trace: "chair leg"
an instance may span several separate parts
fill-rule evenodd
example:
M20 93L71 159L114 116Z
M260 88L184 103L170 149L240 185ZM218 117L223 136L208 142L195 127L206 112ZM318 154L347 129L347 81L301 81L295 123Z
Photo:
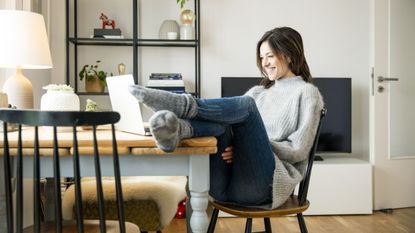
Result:
M207 233L214 233L215 228L219 212L219 209L214 208L211 219L210 224L209 224Z
M301 233L308 233L304 218L302 214L303 213L298 213L300 214L297 214L298 221L300 228Z
M162 233L162 231L157 231L157 233Z
M252 233L252 218L247 218L245 230L245 233Z
M270 220L270 218L264 218L265 233L272 233L271 225Z

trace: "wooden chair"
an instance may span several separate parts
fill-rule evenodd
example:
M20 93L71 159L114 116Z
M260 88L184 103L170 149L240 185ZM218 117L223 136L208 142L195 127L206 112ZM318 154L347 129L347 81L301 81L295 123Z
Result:
M60 112L28 110L22 110L0 109L0 120L3 121L4 172L6 196L7 228L7 233L22 232L34 232L38 233L55 232L59 233L80 232L118 232L125 233L140 232L138 226L125 222L120 174L120 170L114 124L119 121L120 115L115 112ZM93 137L94 153L93 158L95 173L99 206L99 220L83 220L82 199L80 164L80 157L78 149L77 131L79 126L92 126L91 133ZM58 144L58 130L60 126L72 129L73 135L73 167L76 190L76 221L62 221L61 183L60 158ZM116 182L118 222L105 219L100 160L99 150L96 135L97 125L111 124L114 175ZM49 126L53 132L53 161L55 212L55 221L45 223L41 221L40 171L39 126ZM28 160L23 158L29 150L33 152L33 225L23 228L23 212L27 211L23 204L23 171L24 165ZM18 132L17 141L17 152L9 149L8 128L9 124L16 124ZM22 125L34 128L34 142L22 141ZM14 211L12 182L15 182L15 207ZM11 174L15 172L15 177Z
M307 210L310 204L307 198L308 189L310 177L314 159L321 126L322 120L326 114L326 109L322 109L320 119L313 145L310 151L307 169L304 177L300 184L299 188L298 195L292 194L286 202L278 208L270 210L243 207L220 203L213 201L210 203L214 208L208 230L208 233L213 233L214 231L218 216L219 210L239 217L247 218L245 230L245 233L252 233L252 218L264 218L265 231L262 233L272 233L270 217L281 216L296 214L300 227L301 233L308 233L302 213Z

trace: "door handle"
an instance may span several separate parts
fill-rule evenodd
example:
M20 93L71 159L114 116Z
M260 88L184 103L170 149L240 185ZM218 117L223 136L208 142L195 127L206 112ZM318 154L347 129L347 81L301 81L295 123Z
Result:
M378 76L378 82L389 81L399 81L399 78L392 78L380 76Z

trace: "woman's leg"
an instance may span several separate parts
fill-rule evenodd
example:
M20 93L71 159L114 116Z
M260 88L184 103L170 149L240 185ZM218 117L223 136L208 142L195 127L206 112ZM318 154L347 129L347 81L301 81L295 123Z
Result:
M186 95L179 95L157 90L150 90L142 87L132 86L129 91L134 94L138 100L157 111L164 109L170 110L181 118L187 118L214 122L226 125L232 125L232 129L234 133L234 155L231 174L231 181L225 193L221 198L228 198L221 201L232 201L244 204L260 204L266 202L271 201L271 191L273 174L275 167L274 157L265 128L253 98L246 96L216 99L206 99L198 100ZM180 127L186 124L177 124L175 133L180 134ZM198 131L193 128L193 136Z
M272 190L273 176L275 168L275 161L274 154L265 130L257 121L251 121L250 123L244 124L237 124L232 126L233 134L233 150L234 154L233 158L231 179L229 184L228 193L229 201L249 205L255 205L269 203L272 201Z
M143 103L150 108L155 112L162 110L167 110L172 112L180 118L192 118L196 113L196 102L194 98L189 94L178 94L167 91L143 87L138 85L131 85L129 88L129 92L136 97L139 102Z
M215 122L231 124L241 122L247 115L249 110L255 104L252 98L247 96L242 96L214 99L196 99L190 95L186 94L177 94L166 91L142 87L137 85L133 85L129 87L130 93L134 95L138 100L146 105L156 112L162 110L167 110L172 112L179 118L185 118L187 119L198 118Z
M255 101L251 97L247 96L235 96L237 97L232 97L212 99L196 99L197 107L197 115L193 118L215 122L225 124L234 124L243 122L251 115L259 115L256 105Z
M226 147L232 145L232 138L231 127L229 126L225 128L225 132L215 138L217 138L217 153L211 154L209 158L210 168L210 187L209 194L217 200L228 200L228 192L229 184L231 180L232 170L233 167L232 164L227 163L223 160L221 155Z
M255 205L272 202L272 187L273 175L275 168L275 160L265 129L261 126L263 121L255 116L249 124L239 124L229 125L223 134L217 137L218 143L217 142L218 152L210 156L210 189L209 194L218 201L240 203L238 204ZM227 163L222 159L221 155L226 147L231 145L233 146L233 156L232 163ZM192 126L198 127L193 123Z
M166 152L170 152L174 151L177 145L181 139L185 138L205 136L218 136L222 135L225 131L226 125L218 123L210 122L211 121L186 120L178 118L175 113L167 110L162 110L156 112L149 120L150 129L152 134L156 141L157 146L161 149Z
M268 203L272 201L272 184L275 167L275 161L273 152L262 119L252 98L248 97L236 97L230 98L198 100L198 112L195 118L200 120L190 120L194 135L201 136L206 136L202 133L207 133L206 128L191 122L204 122L209 121L212 126L218 121L217 125L229 125L225 133L218 138L218 153L210 157L211 185L210 195L220 201L234 202L249 205L254 205ZM225 147L232 144L233 148L233 162L229 164L222 160L221 155Z
M216 136L218 152L210 156L210 189L209 194L217 200L222 201L234 202L242 204L261 204L271 202L271 189L273 173L275 168L274 156L269 143L268 138L259 113L254 109L250 116L242 123L228 125L200 120L189 120L193 132L193 136ZM224 161L221 156L225 148L231 145L233 146L233 162L229 164Z

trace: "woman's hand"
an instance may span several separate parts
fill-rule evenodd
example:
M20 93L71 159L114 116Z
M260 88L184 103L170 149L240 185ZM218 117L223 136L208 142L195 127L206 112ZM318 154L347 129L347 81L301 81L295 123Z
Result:
M233 147L231 146L227 146L229 147L226 147L224 151L221 156L222 156L222 159L227 163L232 163L233 153Z

